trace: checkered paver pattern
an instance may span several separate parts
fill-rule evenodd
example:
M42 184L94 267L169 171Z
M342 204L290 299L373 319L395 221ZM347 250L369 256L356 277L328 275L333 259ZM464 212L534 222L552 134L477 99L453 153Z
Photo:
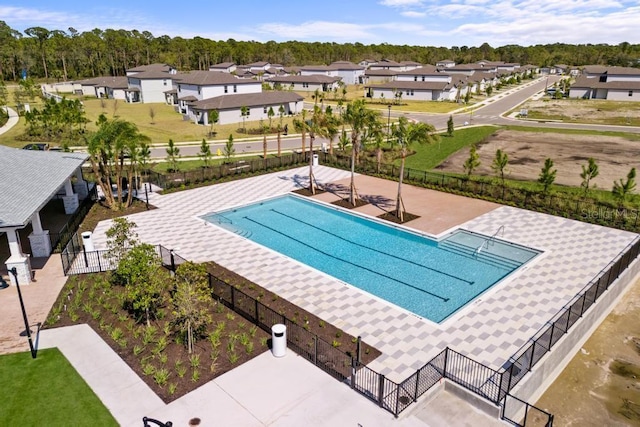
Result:
M504 225L503 239L545 251L541 255L472 302L441 324L430 322L313 269L201 220L197 216L217 210L288 192L307 184L306 167L258 177L165 195L152 194L150 200L158 209L132 216L141 240L173 249L184 258L198 262L212 260L279 294L294 303L354 335L358 335L384 353L370 367L388 376L391 380L402 381L447 346L495 369L499 368L635 238L636 234L509 207L499 207L460 226L489 236ZM348 177L348 172L320 166L313 169L318 182L331 182ZM94 232L96 247L105 247L104 232L109 228L109 223L101 223Z

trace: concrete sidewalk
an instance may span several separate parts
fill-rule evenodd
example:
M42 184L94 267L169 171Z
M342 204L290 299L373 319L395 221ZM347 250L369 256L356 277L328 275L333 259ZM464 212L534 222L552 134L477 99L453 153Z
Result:
M277 358L266 352L169 404L165 404L87 324L41 331L39 348L58 347L122 426L141 426L143 415L165 422L172 421L174 426L187 426L190 419L197 417L202 420L201 426L249 427L270 426L278 427L309 426L415 427L460 426L497 426L505 425L450 394L442 393L429 403L413 405L398 419L375 404L289 350L285 357Z
M5 107L9 115L9 119L8 120L5 124L4 126L0 127L0 135L3 134L8 131L12 128L17 124L19 120L19 116L16 111L8 107Z

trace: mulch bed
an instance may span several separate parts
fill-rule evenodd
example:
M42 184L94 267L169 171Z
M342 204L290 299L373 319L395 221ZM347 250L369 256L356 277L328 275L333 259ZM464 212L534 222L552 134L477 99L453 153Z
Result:
M342 199L332 202L332 204L343 208L350 209L358 208L369 204L370 203L361 198L357 198L355 206L351 203L350 203L348 198L344 199Z
M92 206L79 228L78 232L89 231L93 231L98 223L101 221L146 211L149 210L156 209L156 207L151 205L147 208L145 202L135 199L132 204L132 205L123 210L117 211L112 209L105 205L104 201L98 201Z
M420 216L407 212L403 212L403 221L400 221L400 218L397 216L395 211L387 212L383 214L378 216L378 218L382 219L399 224L402 224L411 221L415 219L420 218Z
M314 196L309 189L310 188L304 188L292 191L293 193L304 196L308 196L309 197ZM315 195L317 195L325 193L326 191L322 189L317 187L315 191Z
M198 362L192 361L181 338L168 326L171 320L169 306L162 307L157 318L151 321L153 336L145 342L145 333L149 330L143 319L134 320L131 314L123 309L119 296L124 287L108 284L114 292L103 294L101 284L109 281L109 272L75 276L69 280L61 292L45 323L45 328L68 326L78 324L88 324L166 404L268 350L269 334L259 328L251 329L253 325L220 303L213 304L211 312L212 320L207 332L212 332L218 324L224 323L224 330L219 347L215 350L205 335L196 341L193 355L197 354ZM165 383L159 384L155 376L160 369L165 369L168 377ZM244 334L249 344L242 345L236 338L231 345L232 335L239 336ZM228 350L230 345L234 348L233 359ZM166 342L166 347L159 351L162 341ZM80 290L81 283L85 284L86 290ZM180 377L179 369L185 369Z
M356 337L348 334L331 324L310 313L294 304L280 297L276 294L213 262L206 263L208 273L229 284L234 284L237 289L259 301L266 306L297 324L301 325L306 330L316 335L321 339L330 344L337 342L340 349L347 354L355 357L356 347ZM379 356L381 352L362 341L361 346L361 362L367 364Z

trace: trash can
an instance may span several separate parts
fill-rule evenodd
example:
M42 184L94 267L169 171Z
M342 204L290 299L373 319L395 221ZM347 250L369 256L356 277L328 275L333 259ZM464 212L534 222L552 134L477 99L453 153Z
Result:
M318 166L319 164L319 158L318 154L313 154L313 158L312 160L313 166Z
M284 357L286 354L286 325L282 324L276 324L272 326L272 352L275 357Z
M93 242L92 239L92 233L91 231L87 231L81 233L84 250L87 252L91 252L95 251L95 247Z

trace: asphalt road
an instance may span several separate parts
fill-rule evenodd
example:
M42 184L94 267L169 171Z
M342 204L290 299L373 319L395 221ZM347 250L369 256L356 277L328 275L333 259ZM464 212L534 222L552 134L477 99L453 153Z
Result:
M458 112L441 114L427 113L396 112L391 108L390 116L395 118L401 116L417 121L429 123L439 130L446 130L449 116L453 116L455 128L476 125L518 125L534 127L578 129L605 131L619 131L635 133L640 133L640 127L564 123L556 122L540 122L532 120L522 120L503 116L508 112L512 111L527 100L551 86L560 79L560 76L547 76L524 84L518 87L499 94L485 101L481 105L466 109L462 107ZM237 156L263 153L263 140L245 140L237 137L234 144ZM298 150L302 147L300 135L283 137L281 141L281 151ZM200 151L200 142L192 144L179 144L180 155L184 157L196 157ZM151 158L166 158L166 147L154 147L151 151ZM274 153L277 149L277 137L267 137L267 150ZM212 153L216 155L218 150L223 151L225 143L210 143ZM316 138L313 148L320 149L322 142L329 143L326 139ZM306 144L306 149L309 150L309 139L307 135Z

